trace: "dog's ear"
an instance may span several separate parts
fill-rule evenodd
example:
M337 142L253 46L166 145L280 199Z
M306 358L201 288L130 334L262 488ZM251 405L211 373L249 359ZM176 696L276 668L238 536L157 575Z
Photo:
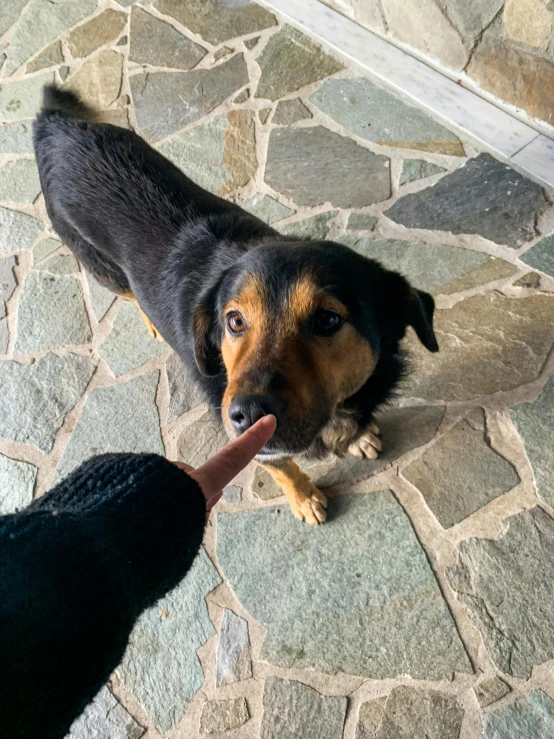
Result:
M435 302L432 296L427 293L411 287L408 300L409 304L407 318L407 323L413 327L416 333L423 346L431 352L438 352L439 348L433 326L433 318L435 307Z
M194 355L197 367L202 374L208 376L215 376L221 373L223 369L219 346L220 342L216 312L217 295L219 283L202 294L193 314L193 331Z

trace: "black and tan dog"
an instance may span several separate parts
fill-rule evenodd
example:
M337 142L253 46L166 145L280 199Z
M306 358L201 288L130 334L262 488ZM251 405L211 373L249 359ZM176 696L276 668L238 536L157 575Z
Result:
M290 459L294 455L353 454L376 457L381 444L373 419L374 410L387 399L405 370L400 343L410 324L427 350L438 351L432 325L434 302L431 296L411 287L403 277L337 243L287 238L235 205L204 191L133 132L94 121L95 115L74 94L48 87L34 129L35 150L48 214L60 237L101 284L137 303L154 335L158 331L191 369L214 408L219 409L229 438L237 437L264 414L274 413L278 422L276 434L257 458L284 490L295 516L314 524L326 520L326 498Z

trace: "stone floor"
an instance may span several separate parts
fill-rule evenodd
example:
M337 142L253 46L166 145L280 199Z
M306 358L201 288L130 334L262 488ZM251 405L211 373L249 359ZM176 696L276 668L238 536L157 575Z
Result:
M157 0L139 5L127 0L3 0L0 18L0 376L0 511L21 508L94 452L147 449L199 465L224 440L172 351L149 337L134 307L118 301L88 278L49 227L32 154L31 127L43 84L54 79L83 93L113 123L134 128L205 187L236 200L282 231L335 239L402 272L436 297L439 355L427 354L409 337L414 371L397 403L381 417L386 450L378 461L342 460L310 465L312 477L331 490L330 521L316 530L296 521L264 472L251 468L229 487L209 522L204 548L187 580L139 621L121 667L72 731L74 739L185 738L205 736L251 739L549 739L554 738L554 213L548 193L374 82L262 8L245 0Z

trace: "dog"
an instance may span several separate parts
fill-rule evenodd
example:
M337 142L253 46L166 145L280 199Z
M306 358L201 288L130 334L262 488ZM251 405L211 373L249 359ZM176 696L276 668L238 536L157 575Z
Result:
M98 115L73 93L48 85L44 90L43 106L34 123L34 147L48 215L57 234L99 283L137 304L152 335L162 337L184 361L214 409L219 410L228 437L236 438L265 414L275 414L278 430L256 459L283 489L294 515L312 525L326 521L327 499L292 460L297 455L355 454L375 459L382 444L373 419L376 409L387 401L406 370L406 359L400 344L409 325L429 352L439 351L433 328L434 300L430 295L411 286L404 277L338 243L285 236L236 205L205 191L132 131L95 121Z

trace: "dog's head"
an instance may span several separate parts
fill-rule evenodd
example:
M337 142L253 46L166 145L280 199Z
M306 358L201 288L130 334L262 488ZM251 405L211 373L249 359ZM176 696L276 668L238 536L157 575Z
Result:
M358 254L347 247L331 242L288 243L263 245L248 252L220 277L203 295L194 315L195 358L203 374L217 374L224 367L228 378L221 408L224 425L230 438L237 437L264 414L273 413L278 421L276 434L259 456L267 459L304 452L312 445L343 401L357 392L368 380L377 366L383 352L395 351L408 326L412 326L423 345L430 351L439 350L432 326L434 303L432 296L411 287L403 277Z

